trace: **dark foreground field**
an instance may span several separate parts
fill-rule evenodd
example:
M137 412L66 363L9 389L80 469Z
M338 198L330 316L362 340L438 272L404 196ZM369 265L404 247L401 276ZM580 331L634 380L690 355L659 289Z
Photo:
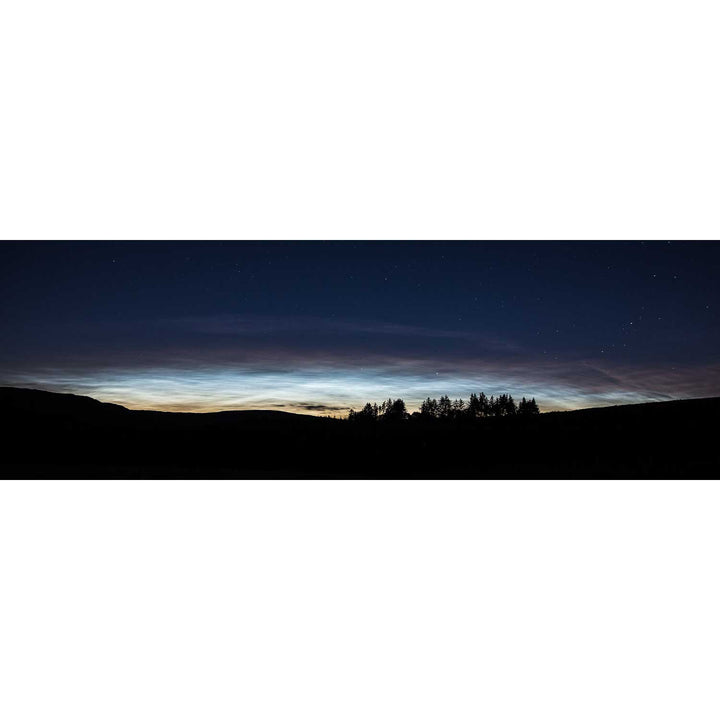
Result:
M0 411L5 429L0 461L0 476L7 478L532 478L715 478L720 476L720 451L718 445L719 398L651 403L517 417L486 418L468 422L423 421L416 418L395 423L359 423L270 411L243 411L199 414L137 411L79 396L0 387Z

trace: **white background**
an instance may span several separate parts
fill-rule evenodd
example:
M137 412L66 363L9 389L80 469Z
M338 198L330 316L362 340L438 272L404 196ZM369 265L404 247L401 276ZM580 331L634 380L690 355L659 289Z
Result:
M0 238L418 238L604 238L647 239L718 238L720 187L720 95L718 87L720 8L715 0L491 0L362 0L194 0L4 0L0 17Z
M4 1L0 21L0 238L718 238L719 181L718 11L716 2L328 2ZM14 719L342 718L539 718L717 718L720 633L717 561L719 485L712 482L101 482L30 482L0 484L0 717Z
M14 720L56 718L120 720L310 718L314 720L532 718L560 720L717 719L719 711L720 584L717 570L719 485L713 482L231 481L164 482L138 481L23 482L0 485L0 716Z

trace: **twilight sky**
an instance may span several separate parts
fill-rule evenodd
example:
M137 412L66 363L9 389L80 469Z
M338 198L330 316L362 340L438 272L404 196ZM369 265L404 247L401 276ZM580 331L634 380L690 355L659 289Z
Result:
M543 411L658 400L720 395L720 242L167 242L0 242L0 384L77 393L135 408L196 411L260 408L335 415L390 396L403 397L412 411L427 396L467 397L472 392L535 396Z

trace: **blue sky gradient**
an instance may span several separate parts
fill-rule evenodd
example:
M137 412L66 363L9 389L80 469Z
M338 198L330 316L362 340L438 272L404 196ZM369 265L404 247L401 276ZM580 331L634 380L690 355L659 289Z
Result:
M194 411L233 409L278 409L316 414L342 415L366 403L401 396L412 410L427 396L467 397L472 392L534 396L544 410L720 395L720 349L718 327L720 243L359 242L161 242L11 243L1 243L0 326L5 340L0 369L1 384L78 393L135 408Z

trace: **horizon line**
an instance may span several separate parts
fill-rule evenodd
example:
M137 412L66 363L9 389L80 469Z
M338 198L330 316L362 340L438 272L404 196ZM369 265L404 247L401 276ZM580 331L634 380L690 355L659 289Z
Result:
M0 390L8 389L41 392L56 395L63 395L87 398L103 404L119 406L128 411L151 412L156 412L172 414L191 414L204 415L234 412L275 412L332 419L343 419L355 407L340 408L336 409L345 411L343 417L339 418L334 414L330 414L331 407L327 412L301 412L302 406L290 404L277 405L273 407L252 407L193 410L159 409L155 407L129 407L121 403L102 400L96 397L70 392L62 392L34 387L26 387L2 385ZM540 409L540 414L545 415L563 412L571 412L616 407L624 407L663 403L682 402L694 400L703 400L720 399L720 396L675 398L607 405L593 405L580 407L545 410ZM313 403L309 402L305 405L307 409L321 407L323 403ZM281 409L291 406L294 410Z

